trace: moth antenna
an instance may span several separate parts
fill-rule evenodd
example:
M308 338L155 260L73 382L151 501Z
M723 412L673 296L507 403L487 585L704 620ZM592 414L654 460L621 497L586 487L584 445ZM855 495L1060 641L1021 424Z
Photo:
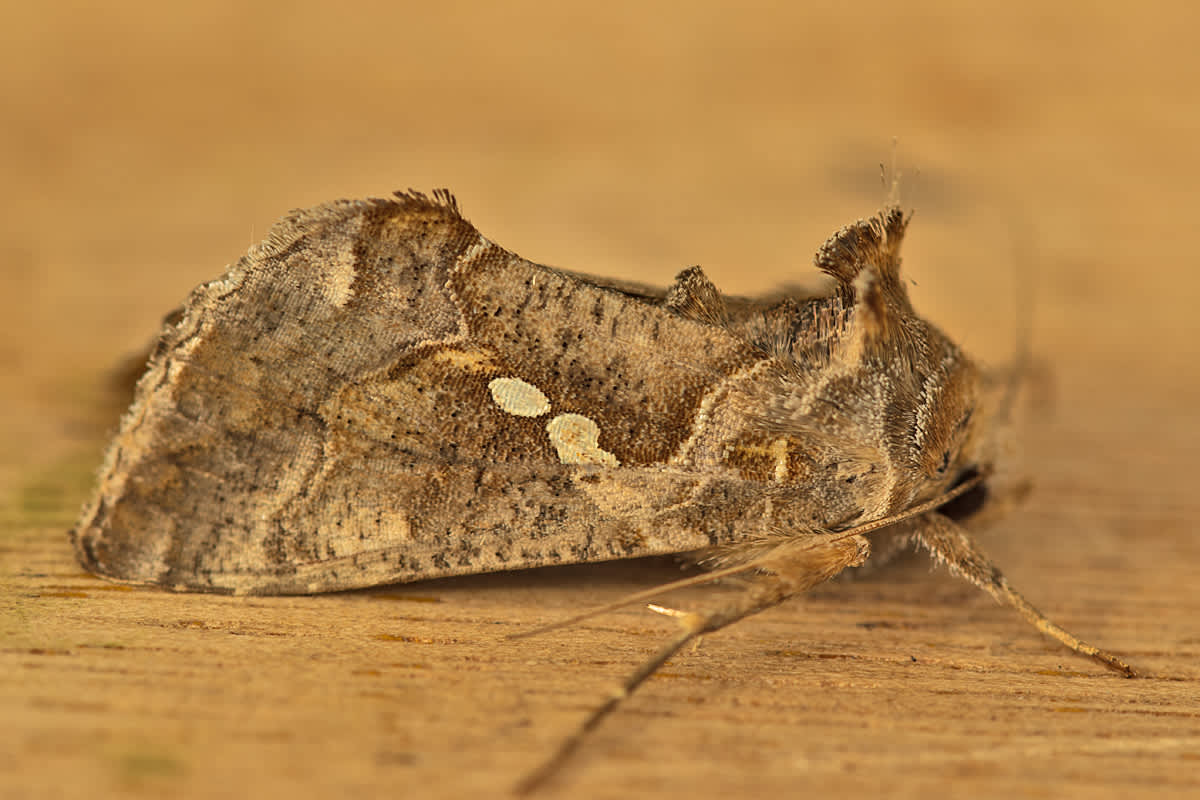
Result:
M671 591L712 582L765 566L777 558L773 550L742 563L671 582L631 594L611 603L595 607L576 615L526 631L508 634L507 639L522 639L564 628L624 607L656 598ZM837 533L817 537L801 546L787 549L794 552L816 548L888 527L908 519L933 511L978 486L988 475L980 471L941 495L892 515L868 522Z
M922 503L915 505L895 514L865 523L838 533L833 540L835 541L853 536L869 533L933 511L960 497L981 484L991 473L989 468L975 473L942 494Z
M799 540L803 543L795 546L782 546L777 550L796 553L814 549L843 541L858 536L862 536L935 511L980 485L989 475L990 471L979 471L940 495L891 515L867 522L848 529L805 540ZM775 549L740 565L711 573L717 577L723 577L725 573L753 567L762 567L778 559L779 555Z
M686 627L627 678L615 692L601 705L592 711L579 727L562 743L551 758L519 782L514 791L518 796L527 796L537 790L565 764L577 750L586 737L634 691L675 654L702 632L702 627L696 624L701 618L694 614L681 618Z
M827 580L849 565L860 564L867 554L866 543L861 542L833 544L816 555L798 552L783 554L774 559L773 574L764 574L721 608L699 613L684 613L677 617L683 628L678 634L635 670L603 704L591 712L577 729L565 740L549 760L519 783L515 790L518 795L528 795L542 786L568 761L588 735L628 697L667 661L689 643L704 634L714 632L751 615L776 605L793 596Z
M576 615L526 631L509 634L506 638L511 639L527 638L571 626L588 619L638 603L653 599L661 595L675 590L708 583L738 574L757 567L762 559L756 559L741 564L674 581L628 595L611 603L595 607Z
M777 574L765 574L725 608L706 613L688 613L657 607L653 609L678 619L684 629L635 670L602 705L593 710L547 761L519 782L513 792L526 797L544 786L574 755L590 733L659 668L693 640L774 605L825 580L846 566L861 564L867 553L865 542L855 545L844 540L927 513L928 524L916 531L921 542L956 571L1013 607L1042 631L1072 648L1132 677L1136 673L1120 659L1079 640L1050 621L1010 587L993 565L974 549L968 536L947 518L931 511L977 486L986 476L979 472L938 497L891 516L807 543L801 548L779 548L767 555L740 565L635 594L618 603L583 615L578 619L676 588L744 571L752 567L770 565ZM814 559L806 551L824 549L826 556ZM813 568L823 561L823 568Z

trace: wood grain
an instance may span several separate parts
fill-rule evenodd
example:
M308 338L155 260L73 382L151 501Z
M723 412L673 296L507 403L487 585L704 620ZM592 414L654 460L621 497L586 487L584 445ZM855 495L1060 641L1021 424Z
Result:
M354 18L309 2L256 9L217 3L185 13L134 0L97 10L15 10L0 46L0 160L7 185L0 244L0 790L2 798L283 796L454 797L501 795L671 632L670 621L634 608L530 640L505 637L679 575L670 561L633 562L486 576L311 598L247 599L184 595L109 585L80 572L65 538L125 397L110 377L196 282L215 276L288 208L400 188L450 186L483 233L536 261L658 282L697 261L723 290L751 292L805 277L811 252L837 225L872 212L882 197L876 163L890 159L893 135L916 215L905 250L914 301L974 352L1001 361L1013 342L1014 283L1032 285L1042 379L1014 448L1014 469L1034 481L1034 496L983 540L1017 587L1069 630L1126 656L1148 676L1125 681L1065 652L980 593L915 559L873 576L835 584L713 636L672 663L602 727L549 796L765 796L1186 797L1200 792L1200 548L1195 470L1200 450L1195 195L1200 175L1200 73L1191 40L1198 13L1185 3L1146 7L1011 3L957 10L934 3L732 13L713 3L584 11L505 3L505 11L379 5ZM671 599L682 608L703 589Z

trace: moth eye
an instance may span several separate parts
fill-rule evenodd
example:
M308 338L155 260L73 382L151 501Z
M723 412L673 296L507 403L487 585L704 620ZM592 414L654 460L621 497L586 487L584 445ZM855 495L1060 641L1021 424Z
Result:
M948 449L943 453L941 462L937 469L937 473L939 477L945 475L950 465L952 453L950 449Z

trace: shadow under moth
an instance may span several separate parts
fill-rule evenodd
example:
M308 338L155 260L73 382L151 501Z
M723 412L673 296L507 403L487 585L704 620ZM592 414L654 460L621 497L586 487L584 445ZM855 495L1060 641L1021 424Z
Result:
M167 322L102 468L99 485L71 534L80 562L97 576L177 590L242 594L308 594L455 575L663 554L681 554L710 572L626 599L637 602L682 585L737 575L739 589L705 611L675 612L682 630L627 680L522 788L535 788L568 756L588 730L684 645L864 563L875 540L880 557L913 543L1071 649L1132 677L1131 667L1053 624L1012 588L955 517L953 500L964 493L981 494L995 461L994 430L1006 412L1001 390L946 335L914 312L899 273L899 250L908 219L896 207L837 231L817 252L815 265L833 279L826 294L750 299L722 296L699 268L687 269L668 290L563 271L529 262L485 239L461 214L452 195L399 193L393 199L335 203L292 213L220 278L199 287Z

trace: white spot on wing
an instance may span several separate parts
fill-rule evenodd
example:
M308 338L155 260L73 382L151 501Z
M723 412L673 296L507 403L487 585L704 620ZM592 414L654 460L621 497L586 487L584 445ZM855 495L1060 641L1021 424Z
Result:
M570 413L556 416L547 425L546 429L562 463L569 464L593 464L614 467L620 465L615 456L599 447L598 440L600 430L598 425L591 419L582 415Z
M535 386L519 378L495 378L489 382L488 387L494 401L499 408L510 414L526 417L536 417L548 413L552 408L545 394Z

